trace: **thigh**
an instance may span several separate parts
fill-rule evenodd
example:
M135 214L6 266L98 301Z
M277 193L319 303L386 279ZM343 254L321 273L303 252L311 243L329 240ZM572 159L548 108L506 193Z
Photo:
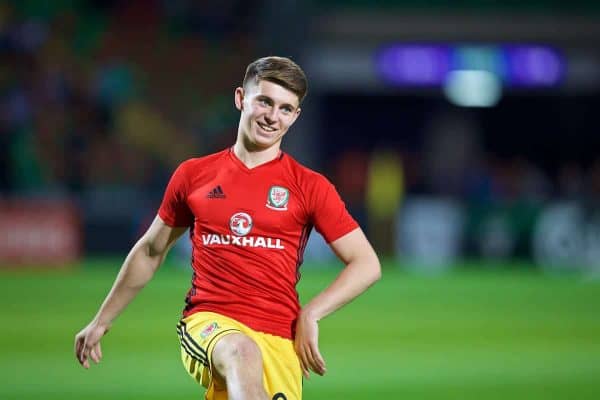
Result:
M222 382L218 377L213 377L212 355L216 344L229 335L235 333L241 333L248 336L259 346L263 359L263 381L268 394L274 400L300 400L302 396L302 375L298 358L296 354L291 340L268 334L255 331L245 325L234 320L216 313L206 312L199 312L181 320L177 328L181 345L182 360L186 369L193 379L207 389L207 399L219 400L227 398L227 394Z
M208 393L224 391L224 388L221 382L213 380L212 371L212 353L217 342L222 338L230 334L240 332L240 328L236 321L215 313L203 312L199 312L183 319L177 324L177 331L180 341L182 362L189 375L198 383L208 389Z

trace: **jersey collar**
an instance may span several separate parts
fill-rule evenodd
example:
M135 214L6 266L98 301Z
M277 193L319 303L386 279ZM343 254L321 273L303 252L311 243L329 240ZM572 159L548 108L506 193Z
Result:
M251 173L258 170L261 170L267 167L275 164L282 160L285 154L280 148L278 155L273 159L262 164L256 166L252 168L247 167L237 156L234 151L232 145L229 149L229 154L230 158L239 168L248 173Z

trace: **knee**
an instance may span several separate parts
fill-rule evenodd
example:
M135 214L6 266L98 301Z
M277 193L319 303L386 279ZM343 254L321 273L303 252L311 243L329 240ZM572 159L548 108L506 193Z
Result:
M256 343L246 335L240 334L233 334L227 336L220 340L215 347L213 354L213 361L219 369L223 368L238 366L258 366L262 365L262 354L260 349Z
M242 360L246 361L257 360L262 360L262 355L260 349L256 343L250 338L246 336L240 335L232 339L228 346L227 353L230 359Z

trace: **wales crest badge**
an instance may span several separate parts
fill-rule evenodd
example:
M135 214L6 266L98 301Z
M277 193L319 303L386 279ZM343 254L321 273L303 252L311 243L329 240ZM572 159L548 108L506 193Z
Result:
M267 207L274 210L283 211L287 210L287 206L289 199L289 191L287 188L280 186L271 186L268 193L266 208Z

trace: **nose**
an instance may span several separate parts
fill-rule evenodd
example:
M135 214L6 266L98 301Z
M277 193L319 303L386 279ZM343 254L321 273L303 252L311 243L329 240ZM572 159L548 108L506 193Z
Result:
M274 107L273 107L266 113L265 117L267 122L272 123L276 121L277 117L277 109Z

